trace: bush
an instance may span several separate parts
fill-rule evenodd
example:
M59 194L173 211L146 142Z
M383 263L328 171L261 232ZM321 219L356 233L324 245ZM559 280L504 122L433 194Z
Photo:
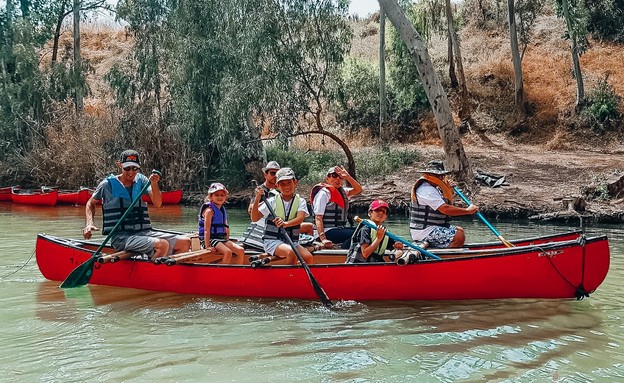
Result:
M596 87L588 95L584 112L592 121L593 129L599 132L602 132L616 128L623 118L618 109L621 97L616 94L614 89L608 82L608 78L606 77L599 81Z
M339 77L331 88L329 96L331 104L331 110L336 114L336 120L340 123L345 124L352 128L358 128L376 125L379 119L379 79L378 68L374 65L354 57L352 57L343 64Z
M335 165L341 165L346 167L346 160L343 152L329 152L323 151L313 152L296 149L286 150L273 145L266 148L267 158L277 161L282 167L292 167L299 181L307 185L312 185L324 180L328 168ZM382 148L376 147L374 148L366 148L354 153L357 174L358 180L383 178L388 174L396 171L402 167L413 164L418 158L417 150Z

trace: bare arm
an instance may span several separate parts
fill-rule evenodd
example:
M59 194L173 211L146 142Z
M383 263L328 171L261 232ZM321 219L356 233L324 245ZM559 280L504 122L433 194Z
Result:
M149 193L151 199L154 207L158 208L162 206L162 193L159 187L158 183L160 179L160 175L156 173L152 173L149 178L151 185L151 190Z
M212 218L214 214L214 213L211 208L207 208L204 212L203 216L204 220L204 243L206 244L206 248L209 247Z
M379 246L382 242L384 238L386 231L385 227L381 226L377 227L377 234L375 240L370 243L365 243L361 244L362 257L368 259Z
M363 190L361 186L344 168L340 167L336 167L336 171L341 177L347 181L352 188L348 191L347 196L350 197L360 194Z
M465 208L460 207L448 204L442 204L437 210L441 213L450 216L457 216L470 215L474 214L479 210L476 206L472 204Z
M261 187L257 187L256 190L255 197L252 205L251 206L251 218L254 223L263 217L263 215L258 209L261 197L264 195L264 191Z
M96 204L96 201L92 196L87 202L85 209L85 215L86 221L85 226L83 229L83 237L86 239L90 239L92 235L92 230L100 231L94 224L94 220Z

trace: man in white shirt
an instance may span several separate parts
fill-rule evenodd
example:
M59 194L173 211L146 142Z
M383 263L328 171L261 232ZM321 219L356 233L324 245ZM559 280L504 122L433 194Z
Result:
M424 174L417 180L412 190L412 194L410 210L410 232L413 240L423 242L428 246L439 248L460 247L465 243L465 233L462 227L450 225L450 217L475 214L479 209L473 204L465 208L453 205L454 191L446 175L450 172L432 168L419 171Z

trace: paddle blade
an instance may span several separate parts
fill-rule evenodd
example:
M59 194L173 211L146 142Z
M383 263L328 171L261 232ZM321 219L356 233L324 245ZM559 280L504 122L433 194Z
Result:
M89 281L93 273L94 267L96 261L94 257L92 257L80 265L73 270L59 287L64 288L71 288L80 287L86 285Z

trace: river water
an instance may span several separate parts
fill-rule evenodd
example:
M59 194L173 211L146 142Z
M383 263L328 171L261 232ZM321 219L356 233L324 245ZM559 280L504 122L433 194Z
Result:
M618 226L587 227L588 234L607 233L611 244L611 268L605 282L590 298L581 301L519 300L445 302L393 302L379 303L337 302L337 309L329 311L316 301L283 301L200 297L96 286L61 291L57 282L46 281L38 271L33 255L36 232L78 238L84 222L83 207L27 207L0 202L0 318L2 338L0 345L0 382L8 382L446 382L605 382L624 381L624 299L622 254L624 247L624 231ZM196 208L170 206L150 210L157 227L191 231L196 227ZM562 232L572 227L520 222L492 222L507 239ZM470 243L496 239L481 222L463 221ZM241 235L247 222L244 211L229 209L233 235ZM393 219L388 226L395 234L408 236L404 218Z

